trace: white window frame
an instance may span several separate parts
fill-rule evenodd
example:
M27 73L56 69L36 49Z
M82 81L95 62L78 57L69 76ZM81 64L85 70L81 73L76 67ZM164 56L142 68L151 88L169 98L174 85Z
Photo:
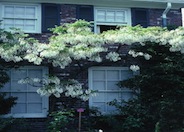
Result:
M119 71L119 80L109 80L112 81L122 81L121 75L122 77L121 71L128 71L132 72L132 76L139 74L136 72L131 71L128 67L103 67L99 66L101 67L92 67L88 69L88 75L89 89L94 90L93 87L93 81L96 81L94 80L93 79L93 71L98 70L103 70L108 71L115 70ZM109 92L116 93L132 93L132 97L136 97L133 95L133 91L127 88L121 88L118 90L106 90L108 91L99 90L98 92L111 93ZM117 114L117 111L113 111L114 112L110 111L107 111L107 104L106 106L105 111L101 111L102 113L103 114ZM97 107L95 106L94 106L93 99L95 97L90 97L89 102L89 106L91 107ZM119 97L115 98L119 101L121 101L123 97L121 94L121 97ZM105 75L106 77L105 76L106 86L108 82L107 78L107 75ZM106 100L106 101L103 102L105 103L110 102ZM127 100L129 99L131 98L127 98ZM96 96L98 96L98 93L97 94Z
M184 8L181 8L182 18L182 25L184 28Z
M23 118L42 118L47 117L49 108L49 97L45 96L42 96L41 99L42 99L41 104L42 102L42 108L43 108L41 113L11 113L10 111L10 114L7 114L3 117L8 117ZM26 70L34 69L33 70L39 69L42 70L42 77L47 78L48 72L48 68L43 66L24 66L26 67L21 67L18 69L23 70L21 69ZM10 84L12 80L10 76L10 82L9 82ZM7 91L3 91L1 92L5 92ZM9 93L13 93L15 92L11 92ZM29 85L28 83L27 85ZM40 94L39 96L41 96ZM36 94L36 91L35 92Z
M4 21L3 23L4 15L4 7L7 6L22 6L24 7L29 6L27 7L31 6L36 7L36 15L34 21L35 19L35 30L22 30L26 33L41 33L41 4L37 4L21 3L14 3L0 2L0 16L1 24L1 28L4 28ZM27 18L21 18L24 20L30 20ZM18 18L9 18L12 19L20 19ZM10 31L12 30L7 30Z
M121 26L125 25L124 26L128 25L130 26L132 25L131 16L131 9L129 8L123 8L107 7L94 7L94 32L96 33L100 33L100 25L116 26ZM125 21L123 22L118 22L120 21L114 22L98 21L97 18L97 13L99 10L103 10L107 12L108 11L115 11L113 12L121 11L125 12L125 16L123 17L125 17Z

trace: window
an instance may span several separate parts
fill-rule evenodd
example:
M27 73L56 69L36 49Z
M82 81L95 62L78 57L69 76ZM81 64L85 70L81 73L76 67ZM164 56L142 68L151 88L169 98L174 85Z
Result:
M34 87L28 84L19 84L18 82L20 79L28 77L33 78L41 78L45 76L47 74L48 70L46 67L26 66L28 67L24 67L16 69L12 69L8 71L8 74L10 78L10 80L9 82L5 84L4 88L1 89L1 92L3 92L7 93L7 96L19 97L18 98L16 102L17 104L12 108L10 114L7 116L20 117L32 117L30 118L39 117L45 117L47 116L48 106L48 97L44 97L40 96L37 92L36 93L37 87Z
M17 4L3 3L0 5L1 7L1 12L2 28L7 29L5 30L10 30L10 28L18 28L22 30L27 33L40 33L41 31L41 6L38 4Z
M182 25L184 28L184 8L181 9L182 15Z
M126 8L112 8L100 7L96 7L95 10L95 31L96 33L100 33L106 30L102 30L100 29L104 29L104 27L108 27L105 29L109 29L108 26L110 26L114 28L115 27L119 25L131 25L131 13L130 9ZM103 28L102 27L103 25Z
M133 97L132 90L125 88L121 88L121 89L116 85L119 81L127 79L133 76L133 72L128 69L130 68L122 67L93 67L89 69L89 88L93 90L98 90L98 92L96 96L90 98L89 103L90 106L99 108L99 109L102 113L103 114L115 113L115 107L107 105L109 104L107 103L115 99L119 100L119 101L123 99L127 101L129 99Z

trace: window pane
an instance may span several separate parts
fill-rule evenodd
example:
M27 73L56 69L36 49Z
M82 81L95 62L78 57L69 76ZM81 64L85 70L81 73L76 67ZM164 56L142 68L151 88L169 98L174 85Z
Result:
M15 18L24 18L25 16L25 7L23 6L16 6L14 10L15 14Z
M107 72L107 79L110 80L119 80L119 71L117 70L110 70L108 71Z
M37 86L40 86L42 84L34 83L34 87L33 85L28 85L27 87L27 91L30 92L36 92L38 88L41 88Z
M125 22L125 12L123 11L117 11L116 13L116 17L115 15L116 22Z
M4 9L4 17L7 18L13 18L14 16L14 6L5 6Z
M106 14L106 21L109 22L114 22L115 20L115 12L113 11L107 11Z
M39 104L28 104L28 108L27 106L28 110L27 108L29 114L30 113L42 113L42 104L41 103Z
M121 95L123 100L127 101L132 98L133 98L133 94L132 91L125 91L127 92L122 92Z
M106 21L106 11L104 10L97 10L97 21Z
M107 108L107 113L111 114L115 114L118 113L118 112L115 106L112 106L108 105L106 106Z
M111 93L106 93L107 98L106 101L107 102L113 101L114 99L119 100L121 99L121 93L119 92L109 92Z
M94 81L93 84L93 90L105 90L106 89L105 82L105 81Z
M42 70L40 69L31 69L27 71L29 72L28 73L29 77L34 78L38 78L42 77Z
M96 103L96 101L93 105L93 107L97 107L99 111L104 112L106 111L106 103Z
M16 92L27 92L27 84L22 84L18 83L18 80L12 80L11 84L12 82L11 87L11 91Z
M14 27L14 20L12 19L5 19L3 20L4 22L4 27L5 29L9 29L10 27Z
M12 109L11 113L15 114L14 113L16 114L17 113L26 113L26 104L22 104L24 103L20 104L16 104Z
M35 18L36 16L36 11L35 7L26 7L26 17L29 18Z
M25 28L23 29L28 30L35 30L36 28L35 24L36 26L36 20L25 20Z
M121 80L125 80L129 78L133 77L133 75L132 71L124 70L123 69L121 76Z
M3 88L0 88L0 91L5 92L10 92L10 86L11 88L10 82L9 82L5 84Z
M105 71L103 70L97 70L93 71L93 79L96 80L104 80L105 78Z
M14 20L14 24L16 28L18 28L22 30L24 29L24 20L21 20L17 19L19 20Z
M20 79L28 77L27 76L27 71L24 69L14 69L16 70L12 70L12 74L10 75L13 77L11 77L13 80L17 79L15 80L20 80Z
M117 85L118 81L108 81L107 84L107 90L119 90L119 87Z
M105 102L106 100L106 96L105 98L106 94L107 93L99 92L98 92L96 96L93 96L93 102Z
M26 99L27 94L25 93L12 93L13 98L14 97L18 97L17 101L16 99L17 104L26 103L27 101L27 97Z
M27 95L28 103L34 103L32 102L36 103L34 102L41 103L42 101L42 97L37 93L28 93Z

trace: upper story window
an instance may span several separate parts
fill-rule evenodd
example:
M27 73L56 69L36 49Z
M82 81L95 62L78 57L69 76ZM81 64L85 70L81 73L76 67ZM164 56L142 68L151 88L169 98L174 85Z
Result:
M18 28L27 33L40 33L41 31L41 5L39 4L22 4L24 3L19 4L5 3L1 3L0 5L1 13L0 18L2 21L2 28L7 29L5 30L10 30L10 28Z
M131 10L128 8L114 8L100 7L96 7L94 11L95 13L94 12L95 18L95 31L96 33L100 33L107 30L111 29L115 29L118 25L131 25Z

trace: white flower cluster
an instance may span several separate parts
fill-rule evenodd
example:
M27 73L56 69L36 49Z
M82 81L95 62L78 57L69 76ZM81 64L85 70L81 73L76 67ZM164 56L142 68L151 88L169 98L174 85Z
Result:
M100 53L105 52L110 52L105 48L106 44L114 44L116 43L124 45L125 44L130 45L135 43L144 46L148 42L157 43L161 45L167 45L170 49L171 52L179 52L184 53L184 28L178 28L175 30L169 31L160 27L151 27L147 28L135 27L123 27L119 29L121 30L103 32L102 34L93 34L88 26L85 22L80 23L78 22L73 24L65 26L63 30L59 32L55 31L55 35L52 36L49 40L49 44L41 43L35 40L28 37L20 32L14 33L7 33L0 29L0 58L8 62L10 61L17 62L23 61L25 60L34 64L39 65L44 61L50 63L55 67L59 66L60 68L64 68L68 65L74 60L86 59L92 61L101 62L102 58L100 57ZM64 85L56 76L52 78L44 79L33 79L28 83L39 83L43 85L38 91L41 95L49 95L53 94L57 97L61 97L59 96L66 93L66 96L76 97L76 95L85 100L89 97L85 95L93 92L89 90L83 90L82 85L76 82L71 84L69 83ZM146 60L150 60L152 56L150 54L141 52L136 52L130 49L129 54L134 57L143 56ZM117 61L121 59L119 55L115 52L111 52L107 54L106 59L113 61ZM133 65L129 67L131 70L136 71L140 69L137 65ZM81 26L84 25L84 27Z
M130 67L130 71L131 70L135 72L141 69L140 68L138 65L131 65Z
M115 62L121 60L121 59L118 53L114 52L111 52L106 55L106 59L110 59L108 60Z
M142 56L147 60L150 60L152 56L146 53L140 52L136 52L133 50L131 50L127 53L130 55L135 58L135 57Z
M74 97L80 98L85 101L87 101L88 100L90 95L95 95L95 94L92 90L88 89L83 89L82 84L75 80L70 80L67 82L61 82L59 78L55 76L52 76L47 79L33 78L27 78L19 80L18 83L23 84L29 84L36 87L39 87L37 91L37 93L41 95L42 96L49 96L53 94L54 96L58 98L63 94L68 97L71 96L69 97L76 98Z

